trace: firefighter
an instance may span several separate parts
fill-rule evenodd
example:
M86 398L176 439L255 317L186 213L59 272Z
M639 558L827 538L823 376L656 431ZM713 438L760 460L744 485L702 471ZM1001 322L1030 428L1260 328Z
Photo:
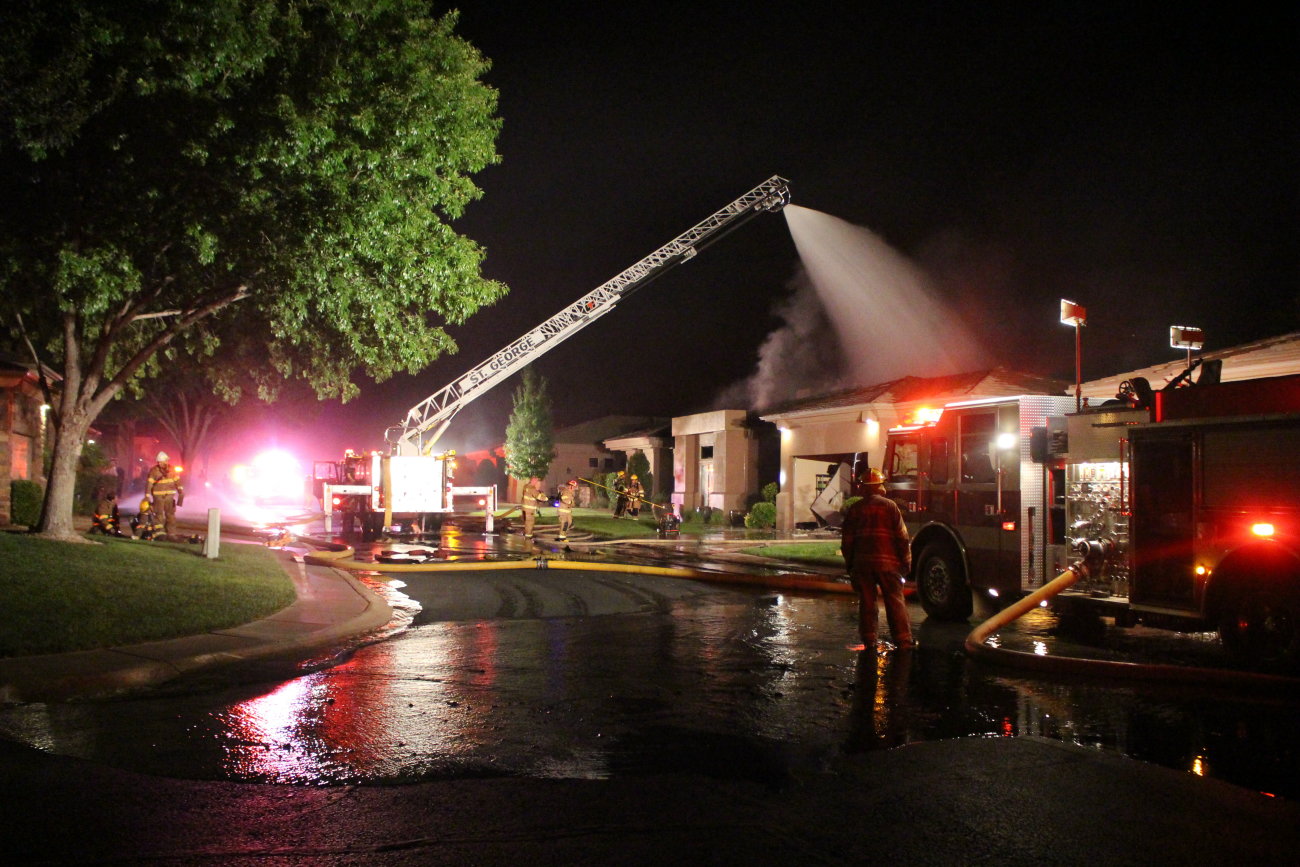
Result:
M902 582L911 565L910 538L898 504L884 496L884 475L875 468L869 468L863 481L867 494L849 508L844 518L841 549L851 582L859 598L859 634L865 650L872 650L876 646L878 622L877 599L882 597L893 642L900 649L915 648Z
M122 536L123 534L120 529L120 515L116 500L116 493L109 491L103 495L96 507L90 532L106 535Z
M534 534L534 526L538 510L538 504L547 501L547 496L542 492L540 479L532 476L525 486L521 495L521 505L524 515L524 535L530 539Z
M637 518L641 507L643 494L644 492L637 475L633 474L627 484L626 491L626 504L627 514L633 518Z
M137 515L131 521L131 526L135 538L148 541L153 539L157 529L154 521L149 499L145 497L141 501Z
M627 509L628 501L626 494L627 490L627 482L625 472L619 471L613 485L613 490L615 494L615 503L613 513L614 518L621 518Z
M184 492L180 482L179 472L169 462L168 453L160 451L156 457L156 464L149 472L146 482L145 496L150 501L155 523L162 523L162 537L167 538L171 537L175 528L175 509L183 503Z
M559 492L558 514L559 518L559 531L558 540L563 541L567 540L567 534L573 525L573 510L577 495L578 479L571 479Z

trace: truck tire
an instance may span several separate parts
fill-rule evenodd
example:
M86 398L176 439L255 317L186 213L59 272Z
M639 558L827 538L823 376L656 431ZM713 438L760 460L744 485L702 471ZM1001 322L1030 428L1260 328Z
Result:
M973 611L973 599L960 559L950 545L940 542L931 542L922 549L918 557L915 572L918 593L923 608L929 616L946 621L963 621L969 619Z
M1225 601L1219 623L1221 640L1231 653L1261 670L1279 672L1294 672L1300 669L1300 591L1293 587L1280 587L1259 584L1242 588Z

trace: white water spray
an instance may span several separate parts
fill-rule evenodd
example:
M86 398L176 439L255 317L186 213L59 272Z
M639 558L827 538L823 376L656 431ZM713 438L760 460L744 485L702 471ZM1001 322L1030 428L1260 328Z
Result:
M875 384L907 376L936 376L980 369L988 360L970 331L936 294L926 273L871 231L815 210L789 205L783 209L806 276L796 279L794 291L777 312L787 323L767 337L761 349L758 366L751 378L723 395L733 403L744 397L750 406L766 407L801 395Z

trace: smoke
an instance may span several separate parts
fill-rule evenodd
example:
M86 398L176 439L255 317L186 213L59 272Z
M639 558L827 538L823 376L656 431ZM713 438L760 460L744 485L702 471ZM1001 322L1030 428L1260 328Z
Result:
M806 271L800 268L788 285L792 293L779 302L773 313L786 324L769 334L760 347L755 371L750 377L727 388L718 398L718 408L741 406L765 408L801 395L821 393L836 388L842 380L842 352L835 332L827 318L826 311Z
M987 357L958 313L942 300L925 272L871 231L817 211L790 205L784 212L803 267L792 283L792 294L774 311L786 323L768 336L760 350L757 368L751 377L728 388L721 399L729 403L764 408L795 397L875 384L907 376L935 376L974 370L987 366Z

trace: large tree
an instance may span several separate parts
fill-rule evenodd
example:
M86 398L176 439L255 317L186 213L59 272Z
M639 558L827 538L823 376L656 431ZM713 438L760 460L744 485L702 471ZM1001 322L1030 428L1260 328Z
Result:
M524 368L522 382L514 392L512 412L507 424L505 450L508 475L522 481L532 477L544 478L555 455L553 424L546 380L535 373L532 366Z
M233 339L246 370L265 390L284 380L306 380L322 399L355 395L355 372L380 380L400 370L415 372L455 345L443 328L502 296L506 288L481 276L482 249L448 225L481 193L469 176L496 161L496 92L480 80L489 64L454 31L456 16L431 17L425 0L5 0L0 18L0 310L10 338L63 375L51 398L56 434L41 532L72 538L72 477L88 428L114 395L143 376L168 374L164 350L192 352L202 360Z

